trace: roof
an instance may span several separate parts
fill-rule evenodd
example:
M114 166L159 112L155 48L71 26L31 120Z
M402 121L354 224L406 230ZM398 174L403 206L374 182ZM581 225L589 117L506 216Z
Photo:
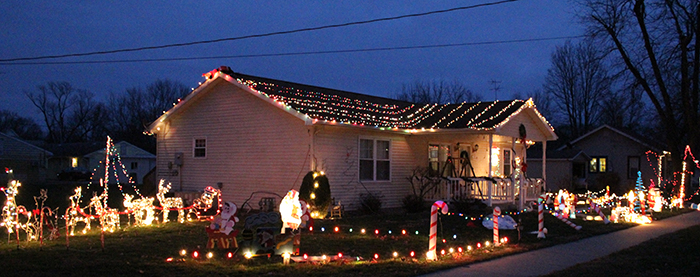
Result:
M44 147L49 150L53 153L52 157L81 157L96 150L103 148L105 146L104 142L80 142L76 143L60 143L48 144Z
M121 141L113 144L119 153L120 158L140 158L155 159L156 157L155 155L126 141ZM89 153L85 154L85 156L99 155L105 155L106 145L100 149L93 151ZM125 154L120 151L123 145L127 145L131 149Z
M576 147L566 147L566 144L563 148L551 147L547 147L546 160L565 160L572 161L580 157L586 160L591 160L590 156L588 155L582 150ZM542 160L542 145L538 143L532 146L527 149L527 160Z
M39 151L46 152L46 154L50 156L54 154L53 153L47 150L36 145L30 143L18 137L14 131L10 131L12 132L2 133L0 131L0 136L6 137L6 138L14 140L18 142L26 145L31 148L35 149Z
M649 141L633 132L629 130L623 131L621 129L615 128L606 124L605 124L583 135L560 147L559 149L563 149L567 145L571 145L575 144L580 141L591 136L600 131L604 129L608 129L616 133L640 144L648 148L657 152L663 150L664 146L658 145L658 143Z
M532 108L553 135L553 128L539 113L531 100L519 100L467 103L443 104L420 104L356 93L254 76L233 72L226 66L204 74L208 80L150 126L151 131L169 115L176 112L187 101L193 98L210 83L219 78L223 78L232 83L236 83L252 93L277 103L290 112L312 124L321 123L333 123L393 129L413 130L420 129L454 129L493 130L505 124L513 116L528 108Z

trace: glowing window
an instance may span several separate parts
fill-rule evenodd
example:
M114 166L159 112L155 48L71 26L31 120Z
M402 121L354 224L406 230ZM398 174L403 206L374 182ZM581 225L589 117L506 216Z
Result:
M78 158L76 157L72 157L71 160L71 167L75 168L76 167L78 166Z

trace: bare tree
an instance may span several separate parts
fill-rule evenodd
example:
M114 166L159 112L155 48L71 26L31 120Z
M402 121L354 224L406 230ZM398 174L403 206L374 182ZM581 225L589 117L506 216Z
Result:
M557 48L551 58L552 66L548 71L543 88L544 92L552 97L561 117L570 130L572 137L577 137L592 129L598 120L600 112L600 100L610 92L611 79L599 53L590 41L583 41L576 44L569 42Z
M158 80L144 88L128 88L123 94L111 94L109 100L110 106L112 107L109 125L111 135L117 140L126 140L144 149L152 151L155 150L155 143L152 138L143 134L147 126L170 108L181 99L185 97L190 91L185 85L169 80Z
M674 169L678 170L684 145L689 144L696 150L700 143L698 123L700 104L700 43L700 1L693 0L579 0L582 8L580 15L586 24L591 37L596 38L599 46L605 46L618 57L624 70L630 74L652 104L664 129L666 143L671 149Z
M104 110L97 107L101 104L94 100L94 95L88 91L76 89L66 82L50 82L46 85L39 86L37 91L25 91L26 95L39 110L44 118L44 122L48 131L47 140L56 143L85 141L90 139L91 131L96 128L89 124L99 124L90 120L91 118L100 117L94 113L100 113Z
M424 82L418 81L409 85L403 85L401 92L395 95L395 99L419 104L436 103L444 104L449 103L474 102L478 102L481 97L465 87L465 86L455 81L451 82L440 80L441 81Z
M20 138L28 140L37 140L43 138L43 134L40 127L34 120L30 118L26 118L21 116L15 112L8 111L4 110L0 110L0 132L12 131L17 134Z

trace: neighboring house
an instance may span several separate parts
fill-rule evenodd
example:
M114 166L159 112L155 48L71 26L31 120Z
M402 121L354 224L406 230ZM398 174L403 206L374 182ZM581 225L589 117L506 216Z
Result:
M568 148L579 149L589 156L591 160L587 163L585 179L589 189L594 190L604 189L608 185L613 192L623 193L633 189L638 176L637 172L641 171L644 185L648 187L652 179L657 182L658 163L653 156L651 162L647 157L647 151L652 151L660 155L664 152L661 146L656 146L654 142L648 141L630 131L625 131L607 125L603 125L558 148L561 152ZM668 172L661 172L666 176ZM557 175L564 172L556 172Z
M81 171L85 170L89 172L89 160L84 155L105 147L105 142L80 142L78 143L62 143L46 144L43 146L54 154L49 158L48 165L48 173L47 180L56 181L58 178L59 173L78 169Z
M157 177L172 183L173 190L194 191L220 184L224 199L238 204L259 202L252 193L262 191L283 195L290 189L299 189L303 177L309 170L324 171L329 180L332 196L348 209L358 209L361 194L372 193L382 195L383 207L400 207L402 198L412 193L408 178L416 167L435 166L437 173L442 171L452 156L458 169L465 160L456 157L469 157L471 166L466 177L504 177L499 179L483 178L471 184L480 188L480 197L489 204L515 201L536 198L541 188L533 188L533 192L525 192L526 186L515 186L508 178L513 171L512 160L524 154L524 142L520 138L526 135L527 141L546 142L557 138L552 128L530 100L521 100L450 104L418 104L234 73L227 66L205 74L206 81L149 126L149 131L157 137Z
M31 144L10 133L6 134L0 133L0 170L2 170L2 174L0 174L0 187L5 187L8 181L4 169L8 168L12 169L14 174L14 178L25 184L38 184L45 181L48 173L48 158L52 153L44 149Z
M129 179L138 184L143 184L144 177L155 167L156 157L155 155L132 144L125 141L114 143L113 154L110 161L115 166L109 170L110 175L108 180L110 184L117 183L127 183ZM93 182L100 179L105 179L104 165L106 158L106 148L104 145L102 149L89 153L84 156L88 163L88 167L94 174L97 179L93 178ZM116 169L116 178L114 169ZM128 174L128 177L124 174Z
M568 148L558 149L553 147L547 149L546 155L547 183L546 191L555 192L561 189L572 191L579 189L588 189L586 180L588 164L591 159L585 152L577 148ZM528 177L533 178L542 178L542 163L543 159L541 145L538 144L528 149L527 157L528 163Z

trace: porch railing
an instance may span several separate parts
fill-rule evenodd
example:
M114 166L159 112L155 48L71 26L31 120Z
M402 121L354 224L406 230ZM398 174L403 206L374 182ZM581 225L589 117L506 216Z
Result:
M456 200L476 199L481 200L491 207L492 204L509 203L518 204L520 191L519 186L515 185L510 178L493 178L483 177L455 178L450 177L443 178L441 183L426 197L430 200L444 200L449 203ZM536 201L541 193L544 182L541 178L526 178L522 184L525 202Z

